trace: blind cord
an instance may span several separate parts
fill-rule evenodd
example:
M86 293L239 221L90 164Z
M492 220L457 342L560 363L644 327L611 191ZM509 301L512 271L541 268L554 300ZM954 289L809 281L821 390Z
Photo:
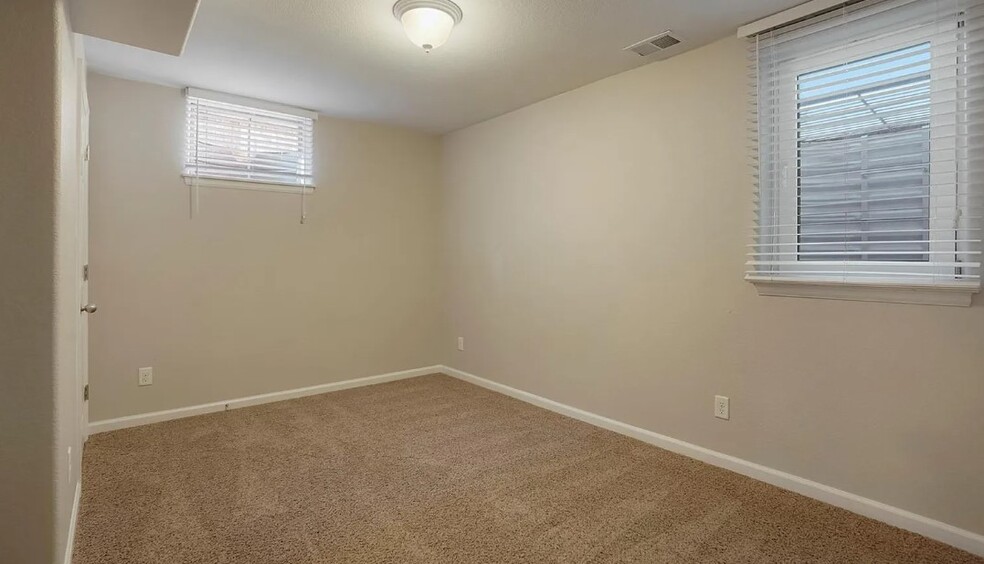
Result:
M306 200L307 186L302 184L301 189L301 207L300 224L305 224L306 220Z

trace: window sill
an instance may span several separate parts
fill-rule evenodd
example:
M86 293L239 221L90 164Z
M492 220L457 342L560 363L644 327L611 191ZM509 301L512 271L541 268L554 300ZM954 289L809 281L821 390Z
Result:
M257 181L248 181L198 177L181 175L186 185L191 186L196 184L201 187L242 190L294 194L314 194L314 186L301 186L293 184L285 184Z
M953 282L943 285L926 285L886 282L846 282L805 279L801 280L746 276L746 280L754 284L760 296L798 297L805 298L929 305L936 305L966 307L971 305L972 295L980 291L977 283Z

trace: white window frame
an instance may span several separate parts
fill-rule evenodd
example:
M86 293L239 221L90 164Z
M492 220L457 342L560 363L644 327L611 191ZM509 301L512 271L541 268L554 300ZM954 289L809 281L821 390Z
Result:
M820 282L842 282L844 276L823 274L834 270L858 274L850 277L851 283L896 284L899 278L879 275L864 276L864 272L870 271L872 263L878 263L878 271L905 272L911 264L906 261L802 261L797 254L799 239L799 200L798 179L799 139L787 138L780 145L781 188L779 214L781 225L797 225L797 233L790 233L778 238L784 249L789 248L791 253L778 255L782 261L796 264L792 269L798 272L814 271L810 274L794 274L792 278ZM935 46L940 42L921 38L901 45L898 41L906 32L894 32L860 44L848 46L835 52L812 58L808 61L796 60L783 63L787 68L780 71L783 76L797 77L780 85L779 121L784 122L798 122L798 76L924 44L930 43L931 60L930 64L931 108L939 102L933 99L945 77L933 62L948 54ZM948 196L955 196L954 183L941 184L930 180L930 228L935 235L929 249L931 253L952 251L956 242L955 223L957 206L954 198L952 208L938 203ZM949 159L941 159L941 152L932 148L933 133L942 127L939 114L930 113L930 170L939 171ZM940 267L933 272L937 277L954 280L955 267ZM956 59L956 50L952 43L946 47ZM955 251L949 257L949 263L957 260ZM948 212L950 217L939 217L941 212Z
M798 255L799 241L798 138L781 139L773 166L779 167L778 202L770 201L773 196L760 192L760 213L776 213L780 225L795 226L792 233L775 237L772 242L782 244L777 261L789 264L784 268L802 273L768 277L750 277L760 295L922 304L970 306L972 295L979 290L979 283L963 281L955 276L958 244L959 197L956 192L957 182L944 183L936 178L948 171L956 177L952 156L945 158L953 148L934 149L933 140L945 125L937 112L931 112L930 119L930 241L929 251L936 253L953 251L952 255L930 255L931 260L955 265L936 268L925 284L908 277L864 275L866 265L878 264L878 271L904 271L910 263L900 261L894 266L888 261L800 261ZM822 55L782 62L778 75L792 78L779 84L779 106L771 117L781 123L798 122L798 78L805 74L930 42L930 61L931 109L938 105L937 93L956 82L958 77L940 74L953 71L939 68L938 62L951 54L956 62L959 53L952 40L940 39L952 36L958 29L955 23L952 29L939 29L929 38L922 34L908 42L900 41L910 29L897 30L833 50ZM738 31L740 35L758 33L754 23ZM846 277L842 274L828 274L833 270L858 273ZM759 239L756 248L763 248Z

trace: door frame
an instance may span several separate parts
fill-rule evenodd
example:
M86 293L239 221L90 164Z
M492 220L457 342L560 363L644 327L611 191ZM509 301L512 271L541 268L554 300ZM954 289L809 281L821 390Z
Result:
M88 274L88 249L88 174L89 152L89 107L86 82L86 65L81 40L77 44L77 55L76 62L78 91L77 95L78 107L77 139L79 184L78 185L78 197L77 248L79 285L78 294L78 301L80 312L77 328L77 367L76 372L77 386L79 435L80 443L85 443L88 438L89 403L86 391L89 384L88 370L89 364L89 341L88 336L89 314L82 312L81 308L89 303Z

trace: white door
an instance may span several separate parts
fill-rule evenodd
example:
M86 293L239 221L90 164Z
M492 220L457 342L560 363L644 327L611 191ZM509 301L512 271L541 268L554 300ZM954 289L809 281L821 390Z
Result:
M80 317L77 347L79 392L82 397L80 413L80 424L82 442L88 439L88 382L88 331L89 315L96 310L89 300L88 282L89 278L88 253L88 175L89 153L89 108L86 90L84 64L80 64L79 91L79 117L78 146L80 150L79 183L79 231L78 236L79 248L78 252L80 268L79 276L80 284Z

